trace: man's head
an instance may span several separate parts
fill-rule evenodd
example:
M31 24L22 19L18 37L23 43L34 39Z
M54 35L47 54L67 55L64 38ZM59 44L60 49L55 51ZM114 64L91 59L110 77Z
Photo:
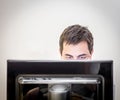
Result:
M59 43L60 47L60 51L62 59L67 60L80 60L91 59L93 51L93 37L90 31L85 27L78 25L74 25L67 27L63 32L60 37Z

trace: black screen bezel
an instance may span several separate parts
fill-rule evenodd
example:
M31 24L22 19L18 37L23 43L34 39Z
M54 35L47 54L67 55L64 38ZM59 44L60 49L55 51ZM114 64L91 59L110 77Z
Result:
M101 66L100 67L99 72L95 75L100 75L104 77L105 81L105 100L113 100L113 61L111 60L107 60L101 61L103 60L97 61L57 61L49 60L51 61L45 60L47 61L37 60L8 60L7 63L7 100L15 100L16 95L15 94L15 80L18 75L23 74L55 74L74 74L89 75L93 75L93 73L88 72L90 71L85 71L88 66L91 65L93 65L90 67L92 67L97 64Z

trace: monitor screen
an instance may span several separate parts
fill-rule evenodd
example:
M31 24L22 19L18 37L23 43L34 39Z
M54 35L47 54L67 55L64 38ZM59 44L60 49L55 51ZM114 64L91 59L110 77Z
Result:
M8 60L7 63L7 100L113 100L113 62L112 60L96 61L90 60L92 61L73 61L45 60Z

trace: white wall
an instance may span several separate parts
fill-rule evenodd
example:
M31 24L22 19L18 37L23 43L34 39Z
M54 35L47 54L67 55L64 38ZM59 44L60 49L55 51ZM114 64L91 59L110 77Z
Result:
M92 32L95 40L94 51L93 59L110 59L114 60L114 75L116 87L115 96L115 100L119 100L120 96L119 94L120 90L120 83L119 78L120 68L119 70L120 62L120 52L119 54L120 48L119 40L120 34L119 36L120 29L119 31L120 22L119 17L120 19L120 13L118 12L120 8L120 4L119 0L0 0L0 56L0 100L6 100L6 60L9 59L58 59L60 58L59 51L59 47L58 43L59 37L64 28L72 24L80 24L84 26L87 26Z

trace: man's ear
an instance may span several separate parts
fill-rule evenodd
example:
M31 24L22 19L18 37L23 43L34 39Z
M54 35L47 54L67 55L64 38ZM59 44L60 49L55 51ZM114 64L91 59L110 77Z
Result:
M59 47L59 52L61 56L62 54L60 48Z
M94 48L91 52L91 54L92 56L94 52Z

